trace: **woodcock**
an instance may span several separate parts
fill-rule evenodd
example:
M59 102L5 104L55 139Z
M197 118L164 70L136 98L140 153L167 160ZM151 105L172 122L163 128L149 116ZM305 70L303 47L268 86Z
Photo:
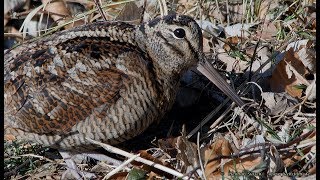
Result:
M13 52L5 55L5 111L6 131L23 139L33 140L44 145L65 149L88 145L87 137L111 144L115 144L131 138L141 133L153 122L162 118L164 114L173 104L178 87L181 74L190 67L195 65L202 54L202 39L201 30L194 20L186 16L171 15L163 18L158 18L146 24L136 26L121 22L99 22L78 27L71 30L63 31L19 47Z
M132 25L122 22L96 22L53 34L30 43L26 43L5 54L4 88L5 92L5 134L12 134L18 139L34 141L43 145L60 149L69 150L84 147L92 147L86 138L89 138L110 144L120 143L141 133L153 122L160 120L173 104L178 89L180 76L189 68L196 65L203 58L202 47L202 33L198 25L192 18L182 15L169 15L138 26Z

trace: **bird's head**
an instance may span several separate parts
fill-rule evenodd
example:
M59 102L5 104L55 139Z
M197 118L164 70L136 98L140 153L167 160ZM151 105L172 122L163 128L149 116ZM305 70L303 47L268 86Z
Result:
M152 60L154 65L161 69L164 72L170 74L180 74L190 67L196 65L203 55L202 50L203 50L202 39L202 33L200 28L196 22L190 17L183 15L179 15L173 14L161 18L157 18L147 23L140 25L137 30L136 36L136 40L141 49L144 49L147 54L149 55Z

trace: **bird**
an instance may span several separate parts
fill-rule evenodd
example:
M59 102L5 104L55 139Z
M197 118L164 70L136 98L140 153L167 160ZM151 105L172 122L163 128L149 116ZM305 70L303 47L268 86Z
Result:
M185 15L171 14L137 25L119 21L91 23L55 33L30 42L25 43L5 53L4 58L4 108L5 134L13 134L16 138L34 142L63 151L97 148L86 139L87 138L113 145L126 141L142 133L150 124L160 121L165 114L171 109L177 93L181 76L191 67L196 66L200 61L204 62L202 35L201 29L194 19ZM239 104L244 105L238 97Z

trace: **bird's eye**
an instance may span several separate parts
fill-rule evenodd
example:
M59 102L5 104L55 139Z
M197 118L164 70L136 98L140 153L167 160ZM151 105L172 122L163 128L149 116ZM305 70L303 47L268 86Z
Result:
M185 33L184 29L180 28L176 29L175 29L173 33L174 33L174 35L177 39L181 39L185 37L186 34Z

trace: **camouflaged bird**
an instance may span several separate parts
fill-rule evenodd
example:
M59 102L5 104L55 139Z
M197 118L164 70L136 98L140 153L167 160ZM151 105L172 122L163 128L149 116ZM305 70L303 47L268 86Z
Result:
M81 146L88 147L89 143L86 138L92 139L111 144L116 144L129 139L143 132L152 122L160 120L173 104L178 89L180 76L191 66L195 66L202 57L202 31L192 18L182 15L170 15L161 18L157 18L147 23L136 26L121 22L96 22L53 34L30 43L26 43L5 54L4 91L5 134L12 134L18 139L23 139L60 149L73 149Z

